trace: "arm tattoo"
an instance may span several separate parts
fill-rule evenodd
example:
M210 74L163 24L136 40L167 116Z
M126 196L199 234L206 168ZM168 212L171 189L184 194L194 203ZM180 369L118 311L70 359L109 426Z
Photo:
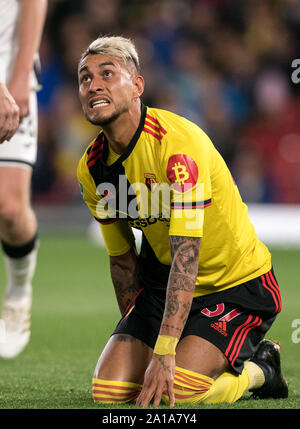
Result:
M160 363L164 371L166 371L170 373L171 373L171 369L170 366L166 365L165 361L164 360L164 356L162 355L156 355L158 356L158 360Z
M168 316L169 317L177 314L178 310L179 310L180 304L177 296L176 293L173 292L173 290L171 290L167 292L166 309L166 313Z
M196 265L195 261L199 262L198 261L199 256L200 242L200 238L190 237L170 236L170 241L171 253L173 258L174 264L174 268L176 273L194 276L198 270L198 263Z
M111 277L114 285L115 291L121 314L123 314L127 307L136 295L139 289L138 280L138 268L137 259L133 249L124 255L117 257L110 257L110 265Z
M183 310L183 311L180 316L180 318L182 321L183 325L185 325L187 319L190 311L191 306L190 303L184 303L182 304Z
M190 311L198 269L200 245L201 238L192 237L170 236L170 242L171 252L173 260L168 283L164 315L161 329L166 334L170 334L175 332L180 335L183 329Z
M181 329L175 326L170 325L165 323L163 323L162 326L164 328L166 328L170 330L174 330L180 332L181 332Z

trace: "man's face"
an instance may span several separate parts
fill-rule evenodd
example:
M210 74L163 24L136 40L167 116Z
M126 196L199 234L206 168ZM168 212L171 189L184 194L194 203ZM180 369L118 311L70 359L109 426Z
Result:
M103 126L111 123L122 114L129 111L134 99L140 96L139 87L141 77L137 75L133 65L129 63L127 64L123 63L121 59L111 56L98 54L88 56L81 61L78 68L79 88L79 96L85 116L92 124Z

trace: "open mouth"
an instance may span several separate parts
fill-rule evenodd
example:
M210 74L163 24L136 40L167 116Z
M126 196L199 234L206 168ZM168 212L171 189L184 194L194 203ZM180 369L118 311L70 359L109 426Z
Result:
M111 103L107 100L105 99L101 99L99 100L95 100L90 102L89 104L90 108L94 109L95 108L99 108L104 107L109 105Z

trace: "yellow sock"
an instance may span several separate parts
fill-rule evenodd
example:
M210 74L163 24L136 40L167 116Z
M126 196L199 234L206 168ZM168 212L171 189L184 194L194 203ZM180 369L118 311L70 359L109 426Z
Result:
M204 375L185 369L176 366L174 381L174 387L175 403L184 403L195 404L202 401L200 400L206 395L209 390L214 382L213 379ZM169 399L167 395L163 394L162 398L162 402L169 403Z
M249 387L249 377L246 369L244 369L240 375L229 372L224 373L214 381L213 385L202 400L203 403L221 403L223 402L228 403L232 403L238 400Z
M249 387L249 377L246 369L243 370L242 374L238 375L228 372L226 372L215 380L211 378L193 371L187 370L176 366L174 382L174 387L175 403L185 403L194 404L202 402L205 403L220 403L224 402L231 403L237 401ZM163 403L169 403L169 398L165 393L162 398Z
M136 383L120 381L106 380L98 379L93 377L92 384L92 390L93 398L94 402L105 403L124 403L129 402L135 400L138 396L141 389L141 385Z

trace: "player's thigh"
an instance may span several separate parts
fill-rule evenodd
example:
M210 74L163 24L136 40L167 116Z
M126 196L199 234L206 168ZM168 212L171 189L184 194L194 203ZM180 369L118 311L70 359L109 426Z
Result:
M176 351L176 366L202 374L215 379L221 375L228 367L228 362L222 351L212 343L205 339L195 335L188 335L181 340L178 345Z
M100 356L95 370L94 377L107 380L112 380L125 381L142 384L145 371L153 355L153 350L141 341L130 335L126 334L116 334L111 337Z

